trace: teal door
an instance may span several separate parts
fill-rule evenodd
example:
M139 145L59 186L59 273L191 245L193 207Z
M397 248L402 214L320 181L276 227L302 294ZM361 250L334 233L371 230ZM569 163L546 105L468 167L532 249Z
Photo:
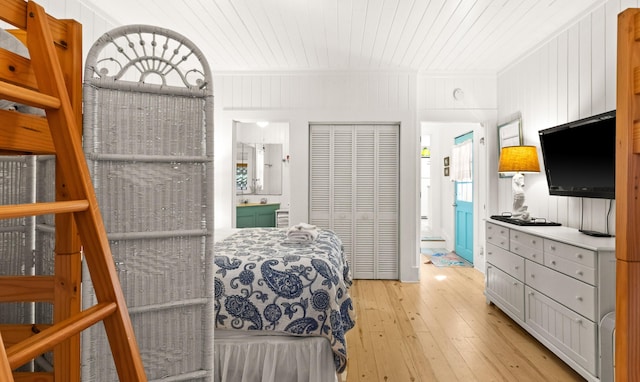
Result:
M472 177L473 171L470 171L471 177L468 181L456 181L454 189L455 194L454 198L455 214L455 252L460 256L471 263L473 263L473 234L474 230L473 223L473 181ZM473 140L473 132L470 132L455 138L454 142L457 146L469 140L470 144ZM469 165L472 169L473 160L471 155L469 159Z

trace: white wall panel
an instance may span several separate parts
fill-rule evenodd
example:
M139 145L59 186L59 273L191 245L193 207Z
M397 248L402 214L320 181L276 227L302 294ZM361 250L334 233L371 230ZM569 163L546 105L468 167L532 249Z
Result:
M606 38L605 27L605 7L603 6L593 11L591 19L591 91L592 98L591 113L598 114L607 111L606 106L606 82L607 78L606 73L606 47L605 42Z
M358 109L373 109L381 111L409 111L415 109L415 98L411 96L415 87L415 75L407 73L375 72L367 73L345 72L316 72L308 74L300 73L226 73L217 76L216 93L224 96L216 98L221 103L219 106L225 110L262 110L285 109L305 109L322 108L335 110ZM470 88L479 87L474 85L472 81L467 81Z
M592 115L592 52L591 45L592 41L591 36L591 14L578 23L578 34L579 42L578 46L579 70L578 80L579 98L579 118L584 118Z
M556 38L550 41L546 47L548 54L547 59L548 75L546 85L547 90L546 94L547 104L547 117L551 120L558 120L558 82L559 78L558 57L558 39Z
M580 62L579 58L580 45L579 24L575 24L568 30L567 53L567 100L567 117L569 121L575 120L580 118L579 103L580 105L580 82L579 78L580 72Z
M621 9L619 6L617 1L610 0L605 5L605 18L604 22L605 28L605 65L606 63L605 72L606 83L605 88L605 98L606 110L612 110L616 108L616 91L617 37L617 16Z
M419 112L426 112L436 110L495 110L497 106L496 76L487 74L469 75L452 74L434 75L425 75L419 76L417 87L417 108ZM464 97L461 101L453 99L453 91L457 88L463 89Z
M638 7L639 2L637 1L639 0L620 0L620 8L618 9L618 13L628 8L633 8ZM616 0L611 0L616 4L619 2Z
M535 50L498 74L498 123L506 122L514 113L522 114L525 144L535 143L539 148L539 140L535 138L539 130L607 111L615 108L615 89L617 16L620 11L631 6L637 6L637 0L610 0L554 36ZM609 232L615 233L615 208L608 217L610 200L549 196L544 174L526 175L526 198L532 215L546 218L571 227L605 231L608 223ZM510 207L512 196L509 178L501 179L495 176L499 195L496 205L490 207L492 213L500 212Z
M557 124L563 123L568 121L568 75L569 77L568 55L569 33L565 31L558 36L557 52L558 78L558 108L557 106L558 115Z

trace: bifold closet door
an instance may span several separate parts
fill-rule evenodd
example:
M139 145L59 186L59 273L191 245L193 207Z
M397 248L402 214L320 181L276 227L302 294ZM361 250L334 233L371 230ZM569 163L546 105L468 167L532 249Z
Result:
M343 125L337 124L330 125L312 124L310 136L310 219L313 224L334 230L342 239L354 278L379 279L398 279L398 230L399 126L379 124Z

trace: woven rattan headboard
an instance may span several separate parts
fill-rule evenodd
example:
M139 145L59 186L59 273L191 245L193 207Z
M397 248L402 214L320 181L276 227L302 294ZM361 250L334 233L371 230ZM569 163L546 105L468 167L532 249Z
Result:
M168 378L172 380L213 381L213 316L213 241L213 94L211 73L204 55L188 39L170 30L146 25L129 25L107 32L94 43L86 59L83 95L84 107L83 143L107 232L147 374L150 380ZM97 331L90 331L83 339L83 380L111 381L115 376L103 334ZM83 286L83 300L94 300L89 280Z

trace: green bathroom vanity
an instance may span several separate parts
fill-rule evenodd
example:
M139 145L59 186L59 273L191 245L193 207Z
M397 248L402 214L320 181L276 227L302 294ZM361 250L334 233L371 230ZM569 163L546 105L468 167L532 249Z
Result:
M236 228L259 227L276 227L276 215L275 211L280 208L280 203L269 203L265 204L255 203L247 203L245 204L238 204L236 208Z

